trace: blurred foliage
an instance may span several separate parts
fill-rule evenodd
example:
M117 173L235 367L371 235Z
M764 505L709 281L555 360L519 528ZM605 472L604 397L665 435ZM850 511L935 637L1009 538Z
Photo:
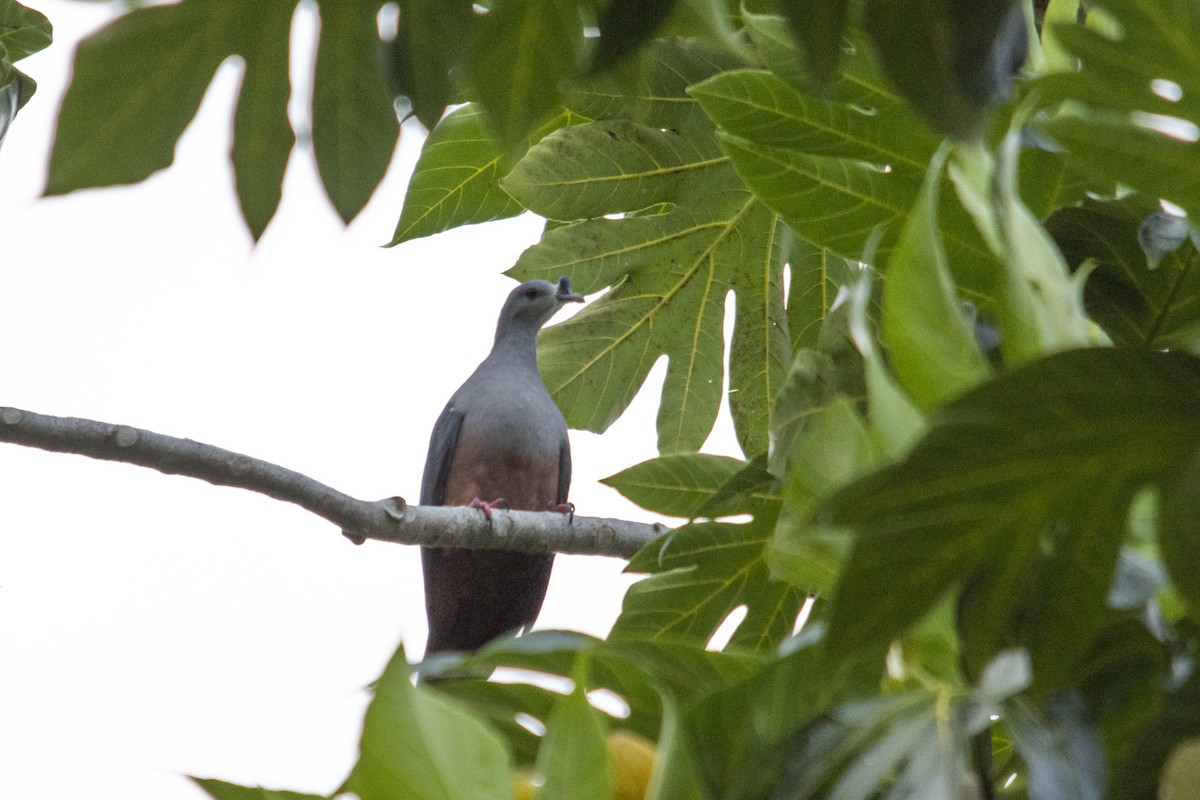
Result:
M348 788L364 798L645 797L658 799L1145 798L1187 783L1200 734L1200 530L1200 237L1190 220L1200 211L1200 0L1075 0L1036 4L1005 0L966 5L948 0L679 0L659 3L516 0L466 2L318 0L321 25L311 119L313 152L334 208L348 221L364 206L388 165L404 108L429 130L391 244L532 210L549 220L544 235L509 271L516 278L567 276L595 301L541 338L542 374L572 426L601 432L620 416L660 357L668 360L657 425L660 456L605 481L647 510L690 520L629 561L640 574L608 639L541 631L410 669L399 652L377 686ZM242 210L255 237L270 223L295 135L286 113L292 0L188 0L132 10L80 45L53 150L48 192L136 181L167 165L216 68L233 55L245 63L231 153ZM726 400L746 461L698 453ZM198 783L215 798L296 797L207 780ZM23 37L0 38L10 57Z
M15 0L0 0L0 145L18 111L27 103L36 90L36 82L15 67L14 63L49 46L52 40L52 28L46 17L36 10L26 7Z

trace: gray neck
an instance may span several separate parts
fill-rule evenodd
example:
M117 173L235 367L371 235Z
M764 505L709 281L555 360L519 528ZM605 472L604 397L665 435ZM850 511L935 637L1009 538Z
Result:
M531 369L535 374L537 370L537 356L536 345L539 329L528 326L509 324L497 328L493 347L485 361L512 369L517 368Z

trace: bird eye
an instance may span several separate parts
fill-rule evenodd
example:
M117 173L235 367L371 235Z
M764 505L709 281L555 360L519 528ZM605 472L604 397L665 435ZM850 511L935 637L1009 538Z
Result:
M537 298L539 293L536 287L527 288L524 294L527 298L531 300Z

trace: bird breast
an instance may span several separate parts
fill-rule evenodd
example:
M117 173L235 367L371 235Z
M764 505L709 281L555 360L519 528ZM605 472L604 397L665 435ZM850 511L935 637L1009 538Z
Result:
M557 499L561 450L567 435L565 421L538 380L535 390L512 391L511 385L492 387L496 390L487 394L487 414L469 407L462 408L463 420L446 490L445 504L468 504L476 498L488 501L503 497L513 509L544 510Z

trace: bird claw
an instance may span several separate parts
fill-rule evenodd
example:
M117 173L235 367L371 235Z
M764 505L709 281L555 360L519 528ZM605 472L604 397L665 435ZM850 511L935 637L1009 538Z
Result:
M548 510L559 513L567 514L567 525L573 524L573 519L575 511L575 507L573 503L568 502L560 503L554 503L552 502L548 504Z
M499 508L505 510L509 509L510 505L506 498L500 497L489 502L488 503L477 497L469 504L469 507L481 510L485 518L490 522L492 521L492 510Z

